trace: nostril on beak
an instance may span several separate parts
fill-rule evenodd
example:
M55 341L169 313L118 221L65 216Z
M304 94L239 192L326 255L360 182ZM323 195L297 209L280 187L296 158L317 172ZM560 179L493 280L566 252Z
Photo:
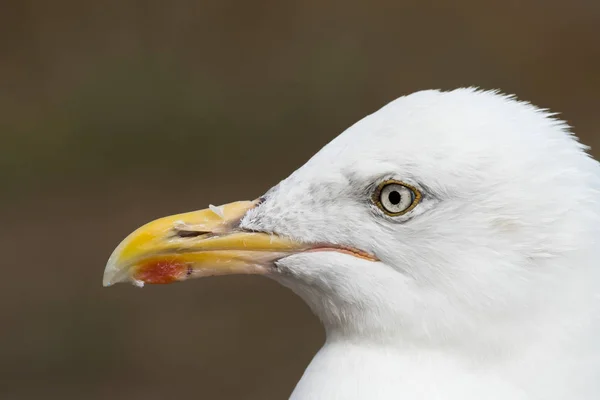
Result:
M207 231L202 231L182 230L175 230L175 236L181 238L192 238L204 235L211 233Z

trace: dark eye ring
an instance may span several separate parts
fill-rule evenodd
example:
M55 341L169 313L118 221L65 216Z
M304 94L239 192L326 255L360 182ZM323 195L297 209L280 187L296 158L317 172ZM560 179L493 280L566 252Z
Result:
M412 210L420 201L422 196L419 190L412 186L402 182L394 180L388 180L381 183L377 188L373 196L373 200L375 203L382 211L391 216L397 216L402 215Z

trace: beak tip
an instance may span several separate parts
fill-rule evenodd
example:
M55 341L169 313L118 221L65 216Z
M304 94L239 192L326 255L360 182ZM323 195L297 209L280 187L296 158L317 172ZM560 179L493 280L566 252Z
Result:
M102 283L103 287L108 287L113 285L112 279L114 275L109 269L108 266L107 266L104 273Z
M110 259L106 266L104 271L102 283L104 287L108 287L114 285L114 284L122 281L124 277L123 271L119 268L113 263L112 263Z
M103 279L102 283L104 287L108 287L125 280L127 274L126 269L124 269L120 260L120 255L122 251L126 244L127 238L126 238L114 249L109 258L107 262L104 270Z

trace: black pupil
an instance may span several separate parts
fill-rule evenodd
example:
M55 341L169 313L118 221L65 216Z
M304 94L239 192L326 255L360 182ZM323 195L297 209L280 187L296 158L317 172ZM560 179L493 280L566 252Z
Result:
M399 192L397 191L391 191L388 196L388 198L391 204L395 205L399 204L401 200L401 196Z

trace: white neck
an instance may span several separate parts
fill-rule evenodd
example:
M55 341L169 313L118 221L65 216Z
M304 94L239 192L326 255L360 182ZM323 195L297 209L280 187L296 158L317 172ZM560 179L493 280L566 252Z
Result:
M482 326L460 344L447 342L443 344L409 341L397 335L395 340L379 340L370 335L367 340L326 323L327 341L311 362L291 396L291 400L333 400L337 399L354 400L364 399L425 400L439 399L450 400L505 400L532 399L561 400L567 398L582 400L596 399L600 389L600 382L592 373L600 368L597 339L592 336L596 329L578 329L587 324L598 324L589 309L596 309L594 281L577 279L570 273L572 281L562 280L564 292L552 291L554 298L547 300L545 309L532 314L530 321L516 323L518 329L506 329L498 325L487 328Z
M476 360L464 358L456 352L417 348L399 350L395 348L369 344L361 344L341 340L327 342L312 360L291 396L291 400L438 400L532 400L536 399L559 400L570 398L581 400L594 400L600 392L600 384L594 375L600 366L593 349L588 357L584 354L585 350L572 353L572 347L566 351L558 351L547 347L548 343L533 344L525 355L517 354L508 359Z
M327 342L310 364L291 396L292 400L330 400L341 399L349 400L368 399L385 400L450 399L472 400L528 399L518 388L507 384L489 371L473 369L458 358L439 352L424 352L420 349L400 352L392 348L355 344L347 342Z

